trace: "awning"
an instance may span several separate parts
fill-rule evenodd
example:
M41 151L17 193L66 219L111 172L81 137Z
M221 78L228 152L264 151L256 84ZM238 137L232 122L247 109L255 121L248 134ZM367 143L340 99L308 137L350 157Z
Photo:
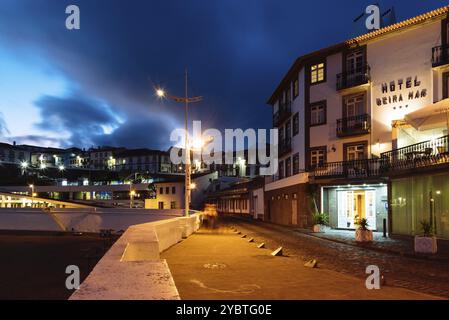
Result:
M416 111L410 113L405 116L405 121L409 124L413 126L416 130L420 131L442 127L448 128L449 106L449 98L447 98L422 108Z

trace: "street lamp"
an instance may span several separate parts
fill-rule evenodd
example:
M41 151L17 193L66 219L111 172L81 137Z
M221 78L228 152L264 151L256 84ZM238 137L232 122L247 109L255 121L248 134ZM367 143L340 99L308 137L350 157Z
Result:
M164 89L160 88L156 88L156 95L160 98L164 98L172 100L178 103L185 103L185 216L189 216L190 199L191 181L191 172L190 149L188 139L188 107L189 103L193 103L202 101L203 97L201 96L192 97L188 97L188 73L186 69L185 74L185 96L181 97L169 95Z
M34 191L34 184L30 184L29 187L30 189L31 187L31 193L32 201L31 199L32 203L32 208L34 205L34 198L36 194Z
M20 163L20 166L22 170L22 175L24 175L26 170L28 167L28 162L24 161Z
M136 195L136 191L135 190L131 190L129 194L130 194L130 208L133 208L134 196Z

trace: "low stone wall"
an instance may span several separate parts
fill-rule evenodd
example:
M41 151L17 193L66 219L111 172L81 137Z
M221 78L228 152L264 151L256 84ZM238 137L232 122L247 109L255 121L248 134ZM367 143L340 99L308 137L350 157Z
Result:
M43 231L68 231L91 232L98 232L102 229L112 229L116 231L126 230L128 226L178 217L183 215L183 210L155 210L133 209L105 209L91 208L69 209L55 209L51 210L18 208L16 209L0 209L0 230L20 230Z
M160 259L160 253L196 231L200 225L200 213L187 217L173 218L167 220L136 225L129 227L98 263L76 292L71 296L70 300L151 300L176 300L180 298L166 261Z

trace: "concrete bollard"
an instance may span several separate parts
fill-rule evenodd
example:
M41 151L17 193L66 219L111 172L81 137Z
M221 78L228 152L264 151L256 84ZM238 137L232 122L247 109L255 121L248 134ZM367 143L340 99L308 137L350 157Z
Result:
M253 240L255 239L251 238L247 240L249 241L247 242L251 242L250 243L255 241Z
M261 244L257 245L257 248L265 248L265 243L259 243Z
M240 237L242 238L246 238L248 236L245 234Z
M280 247L278 248L272 252L271 253L272 256L282 256L283 254L282 250L284 249L281 247Z
M312 268L316 268L317 266L317 261L314 259L308 261L303 265L306 267Z

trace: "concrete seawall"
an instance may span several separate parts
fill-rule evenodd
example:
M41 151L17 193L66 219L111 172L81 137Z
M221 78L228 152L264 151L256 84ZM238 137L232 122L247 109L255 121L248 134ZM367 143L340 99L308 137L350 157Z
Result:
M124 230L133 225L179 217L183 215L183 210L155 210L133 209L107 209L89 208L67 209L55 209L51 210L39 209L0 209L0 230L19 230L42 231L65 231L98 232L102 229Z
M179 242L190 235L200 227L200 215L196 214L190 217L182 217L130 226L99 262L80 287L70 298L70 300L143 300L176 300L180 299L179 295L166 261L160 259L160 253Z

